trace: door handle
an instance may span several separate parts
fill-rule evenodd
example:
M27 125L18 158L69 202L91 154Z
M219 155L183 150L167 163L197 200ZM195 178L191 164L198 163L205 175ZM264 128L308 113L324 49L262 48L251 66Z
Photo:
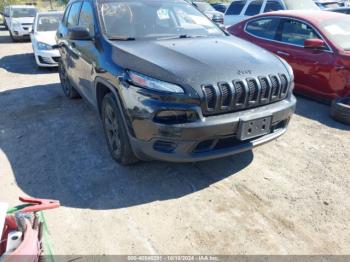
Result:
M286 56L290 56L290 54L286 52L282 51L277 51L277 54Z
M336 64L335 69L336 71L340 71L345 69L345 66L337 65Z

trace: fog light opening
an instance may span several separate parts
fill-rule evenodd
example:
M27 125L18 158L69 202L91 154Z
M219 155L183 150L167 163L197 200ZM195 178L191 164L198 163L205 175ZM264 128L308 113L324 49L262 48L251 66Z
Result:
M194 121L198 120L198 116L196 112L194 111L174 110L165 110L157 113L154 118L154 121L158 123L167 124L178 124L196 122Z

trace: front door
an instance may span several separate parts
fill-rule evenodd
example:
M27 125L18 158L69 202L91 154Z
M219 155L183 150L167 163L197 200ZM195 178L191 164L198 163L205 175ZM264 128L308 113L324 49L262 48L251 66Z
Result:
M80 41L75 41L75 49L79 54L79 58L76 65L79 70L79 75L77 81L79 88L85 97L92 102L93 100L94 71L96 62L98 57L98 51L95 45L95 40L82 40ZM78 26L81 27L87 28L91 35L92 39L94 38L95 30L95 18L92 6L89 2L83 2L80 14Z
M317 32L308 24L298 20L284 18L281 19L279 29L276 35L277 42L274 46L274 50L271 50L279 56L283 58L292 66L295 76L295 90L310 96L324 97L326 92L331 89L329 81L331 76L331 68L334 64L335 57L331 49L327 46L322 50L309 49L304 47L304 41L307 39L321 39L321 35Z

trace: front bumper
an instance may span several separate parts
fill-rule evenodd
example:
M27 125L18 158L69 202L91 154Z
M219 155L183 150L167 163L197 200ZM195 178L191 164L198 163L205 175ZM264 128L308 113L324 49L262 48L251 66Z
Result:
M11 32L14 37L21 38L28 38L30 35L32 28L32 26L22 27L22 26L20 27L16 27L12 29L11 28Z
M194 162L224 157L250 150L255 147L266 143L277 138L286 132L289 121L295 110L296 102L296 98L291 94L284 100L256 108L225 114L207 117L202 116L200 105L179 104L178 101L172 102L156 101L154 98L145 96L134 90L134 87L130 87L123 96L130 136L131 145L138 158L145 160L161 160L173 162ZM237 135L242 121L258 119L263 117L272 117L271 133L245 141L238 140ZM197 121L191 123L173 124L161 124L154 121L154 113L164 109L189 110L193 110L197 112L199 117Z
M45 50L41 51L37 50L35 52L35 59L38 66L45 67L56 67L58 66L58 62L60 58L60 55L59 50L53 49L55 50Z

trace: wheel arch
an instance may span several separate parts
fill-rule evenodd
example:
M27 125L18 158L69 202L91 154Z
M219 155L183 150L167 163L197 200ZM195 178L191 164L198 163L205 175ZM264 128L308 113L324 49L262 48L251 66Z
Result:
M101 118L101 108L103 99L107 94L112 93L113 93L119 108L122 113L122 116L124 124L126 125L130 135L134 136L134 134L131 122L129 117L128 116L119 93L118 88L108 81L98 76L95 80L95 89L96 105L98 112Z

